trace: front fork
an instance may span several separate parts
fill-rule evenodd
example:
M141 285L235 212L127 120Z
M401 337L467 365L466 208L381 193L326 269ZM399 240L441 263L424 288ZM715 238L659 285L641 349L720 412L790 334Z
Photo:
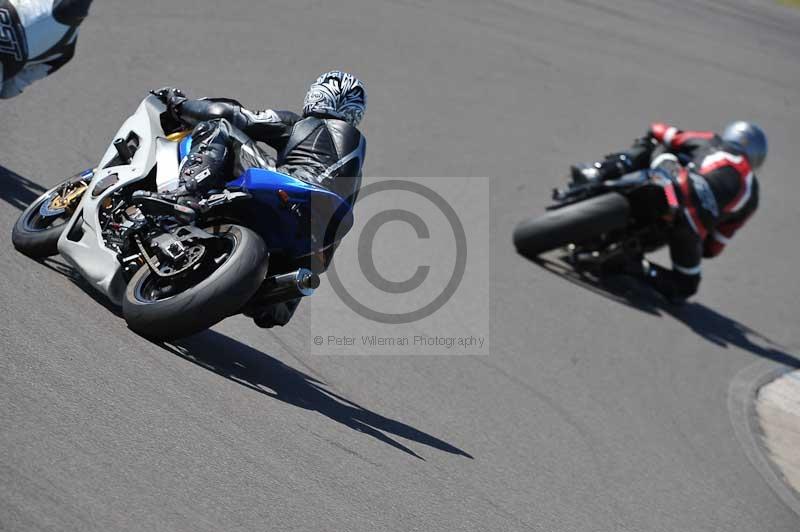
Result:
M65 212L71 213L77 205L89 186L94 175L95 169L88 169L68 179L54 190L54 194L50 201L42 203L40 210L40 214L44 217L61 215Z

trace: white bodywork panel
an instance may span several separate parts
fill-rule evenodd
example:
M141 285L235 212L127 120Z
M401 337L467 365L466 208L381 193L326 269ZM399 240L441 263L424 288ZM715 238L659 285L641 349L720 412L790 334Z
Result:
M160 192L177 189L179 185L179 175L178 177L179 162L178 158L179 142L174 142L161 138L156 138L156 149L157 177L156 175L157 190Z
M74 214L67 223L58 243L59 253L95 288L105 295L116 305L121 304L126 284L115 252L105 246L101 232L98 213L103 200L119 189L147 177L158 159L166 165L164 172L177 171L177 155L178 143L164 140L165 134L161 126L160 115L166 108L155 96L147 96L135 112L121 127L114 138L127 138L132 130L139 138L139 146L129 164L104 168L117 154L112 143L98 165L93 178ZM100 180L111 174L118 174L119 181L94 198L93 190ZM167 164L168 154L172 156L171 167ZM78 233L79 238L71 239L70 234ZM169 179L165 172L162 179ZM162 174L159 170L159 183Z

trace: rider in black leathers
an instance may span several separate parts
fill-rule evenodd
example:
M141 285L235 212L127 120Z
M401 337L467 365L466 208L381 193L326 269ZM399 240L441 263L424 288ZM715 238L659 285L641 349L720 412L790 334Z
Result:
M355 200L360 187L367 140L357 128L366 109L366 93L361 81L349 74L332 70L320 76L311 86L305 98L302 117L290 111L270 110L250 111L231 99L187 99L181 90L166 87L154 93L166 103L171 116L181 124L192 127L192 148L179 167L180 188L161 194L164 198L174 201L191 203L206 192L218 187L250 167L276 167L278 171L331 190L352 204ZM288 323L300 300L250 311L257 325L265 328ZM276 150L276 159L271 159L257 146L256 141L263 142ZM323 272L333 255L330 249L316 269Z

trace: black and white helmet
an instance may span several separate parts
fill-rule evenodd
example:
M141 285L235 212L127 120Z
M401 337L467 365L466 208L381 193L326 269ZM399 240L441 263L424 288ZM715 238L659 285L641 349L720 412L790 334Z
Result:
M362 119L366 109L367 100L365 88L362 82L353 75L339 71L331 71L321 75L310 87L305 97L303 111L304 116L327 116L341 119L356 127Z

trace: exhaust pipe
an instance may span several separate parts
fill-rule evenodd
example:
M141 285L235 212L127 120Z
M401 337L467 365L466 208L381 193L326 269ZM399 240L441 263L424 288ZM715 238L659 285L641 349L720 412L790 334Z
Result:
M307 268L301 268L296 271L268 277L263 282L261 286L251 302L259 306L274 304L312 295L316 288L320 287L320 277Z

